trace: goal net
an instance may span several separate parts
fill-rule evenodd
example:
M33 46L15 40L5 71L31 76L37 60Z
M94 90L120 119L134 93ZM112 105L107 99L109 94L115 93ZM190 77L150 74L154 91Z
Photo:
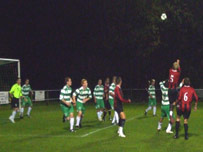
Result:
M17 77L20 77L20 61L16 59L12 59L0 58L0 104L7 104L9 103L8 98L8 92L13 84L16 82Z

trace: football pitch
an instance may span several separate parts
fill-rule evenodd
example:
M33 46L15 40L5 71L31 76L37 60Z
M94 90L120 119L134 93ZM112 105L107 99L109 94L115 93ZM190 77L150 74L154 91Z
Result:
M147 104L124 104L124 110L127 117L127 121L124 130L127 137L123 138L118 137L117 132L117 126L111 125L111 121L100 122L97 120L96 111L94 105L89 103L86 107L85 117L83 120L83 127L74 133L69 133L69 122L62 123L62 113L59 105L56 101L47 105L44 103L40 103L34 104L31 119L25 116L24 119L19 119L17 114L16 124L13 124L7 119L11 113L10 105L0 106L0 152L43 152L118 152L183 152L203 152L203 146L202 142L203 136L203 103L199 102L198 109L195 113L193 109L189 121L189 140L184 140L184 133L183 120L181 121L180 134L179 139L173 139L173 134L166 134L165 131L169 121L166 118L163 123L161 132L157 132L157 126L160 115L160 105L157 106L157 117L152 117L152 111L149 111L148 116L144 117L144 109L147 108Z

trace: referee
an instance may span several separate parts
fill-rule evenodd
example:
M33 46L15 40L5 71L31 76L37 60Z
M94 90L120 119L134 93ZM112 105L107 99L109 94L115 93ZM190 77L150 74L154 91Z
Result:
M21 80L19 77L16 82L16 84L14 84L9 92L10 96L12 100L11 101L11 106L13 110L13 111L10 117L9 116L9 120L13 123L15 123L15 121L14 121L16 113L19 111L19 99L23 97L22 94L21 84Z

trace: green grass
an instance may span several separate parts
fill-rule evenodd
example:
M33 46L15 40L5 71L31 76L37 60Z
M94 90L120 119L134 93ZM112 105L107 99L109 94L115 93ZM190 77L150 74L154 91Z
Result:
M57 103L53 103L48 106L42 103L34 104L32 114L32 118L30 119L26 117L23 120L17 119L15 124L10 123L8 120L11 110L9 106L0 106L0 152L42 152L109 152L131 152L177 152L199 152L203 151L202 138L203 140L203 103L199 103L198 111L192 113L189 122L189 141L184 141L184 129L182 123L180 130L180 138L177 140L173 139L173 135L169 135L165 133L165 129L167 126L168 122L165 118L163 125L163 130L158 133L156 129L160 114L160 105L158 105L158 116L153 118L151 110L146 118L143 115L144 110L147 106L143 104L126 104L124 108L127 117L127 121L124 129L126 134L127 138L121 138L117 136L117 126L108 127L111 126L110 121L100 122L97 120L94 105L91 104L86 106L86 114L83 123L83 128L74 133L69 133L69 123L62 123L61 121L62 113L58 104ZM94 133L87 135L87 134L92 132Z

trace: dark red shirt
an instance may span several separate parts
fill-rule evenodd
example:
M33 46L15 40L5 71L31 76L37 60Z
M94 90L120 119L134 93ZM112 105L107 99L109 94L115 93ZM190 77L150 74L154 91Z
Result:
M179 107L183 112L185 109L190 110L191 108L191 104L194 98L195 98L196 102L198 102L198 97L195 91L192 87L188 86L185 86L181 88L179 94L178 100L180 104L179 103L180 107Z
M114 109L118 108L122 109L123 107L122 103L124 103L122 102L128 103L129 101L123 98L123 93L120 87L120 86L117 85L114 92Z
M179 70L175 70L171 68L169 71L169 89L176 89L178 86L180 76L181 70L180 66L178 69Z
M109 96L109 84L105 84L104 87L105 100L108 100Z

